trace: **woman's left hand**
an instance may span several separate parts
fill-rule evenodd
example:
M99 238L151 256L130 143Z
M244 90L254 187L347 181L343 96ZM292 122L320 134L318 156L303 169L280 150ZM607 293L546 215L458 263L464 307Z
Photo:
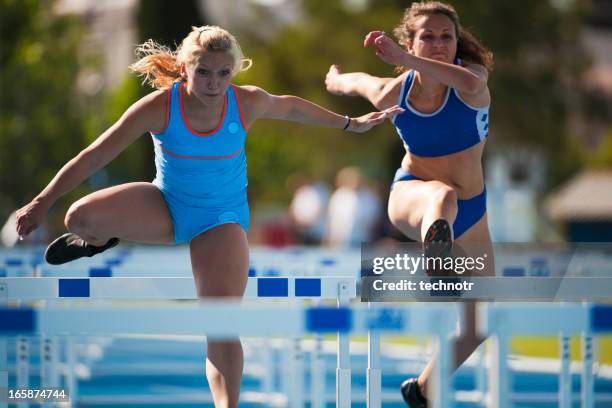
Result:
M347 129L349 131L361 133L365 132L369 130L375 126L383 122L385 119L394 117L395 115L403 113L404 109L396 105L390 108L377 112L372 112L362 116L350 119L350 123Z
M374 31L367 34L364 40L364 47L368 47L370 45L374 45L376 48L376 55L385 62L391 65L406 65L406 56L409 54L403 48L381 31Z

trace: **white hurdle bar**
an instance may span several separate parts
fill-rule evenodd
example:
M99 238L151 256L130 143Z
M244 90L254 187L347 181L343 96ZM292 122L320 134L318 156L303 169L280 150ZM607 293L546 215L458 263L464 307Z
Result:
M353 306L307 306L286 301L279 308L279 302L259 301L255 303L230 301L202 301L195 305L180 305L168 307L148 307L144 306L128 308L81 307L21 308L10 308L0 309L0 336L41 335L51 337L55 336L78 335L93 336L170 334L175 335L204 335L216 338L234 338L240 335L251 336L267 336L299 337L309 334L339 333L343 335L376 333L411 333L417 335L436 335L442 352L456 326L456 307L451 304L414 304L410 308ZM434 382L441 385L436 389L438 397L434 401L434 407L449 407L449 379L440 379L441 375L449 372L449 366L435 372ZM341 395L337 396L338 401L350 401L350 393L348 397ZM337 384L337 393L346 391L346 387Z
M52 300L85 298L98 299L126 299L133 300L146 299L159 300L198 299L193 278L183 277L148 277L130 278L126 277L62 278L42 278L0 278L0 285L6 289L6 301ZM248 279L244 298L296 298L339 299L340 289L347 298L356 298L356 279L352 277L257 277Z
M527 305L521 304L480 304L478 312L478 332L484 336L492 336L493 343L489 376L488 405L500 408L510 408L510 372L506 361L510 336L525 334L532 335L555 334L561 333L564 337L573 334L581 334L583 341L583 365L581 393L582 408L593 408L593 377L592 334L597 333L612 333L612 305L566 304L531 304ZM560 388L559 399L559 407L572 406L572 401L567 401L572 393ZM567 375L562 368L560 375L560 387L568 386ZM568 353L566 340L562 340L562 346ZM561 360L567 357L562 354Z
M451 304L415 304L410 307L383 307L369 308L365 305L337 306L309 306L295 303L272 301L259 301L255 302L223 300L213 301L207 300L191 305L120 307L72 306L68 308L59 306L40 308L21 307L0 309L0 335L9 336L45 334L49 336L72 335L98 336L127 335L177 335L210 336L217 339L232 339L238 336L279 336L286 337L326 333L367 334L371 329L381 333L404 334L408 332L417 335L439 334L446 335L456 328L456 308Z
M144 275L151 277L168 277L168 271L172 271L172 276L178 276L183 277L192 276L192 271L188 261L188 253L178 255L166 254L162 257L151 255L112 256L89 258L83 258L71 263L57 266L45 264L41 256L34 258L23 256L13 256L0 260L0 276L13 277L120 277L140 277ZM360 260L359 253L353 253L351 257L346 255L338 256L323 253L319 254L306 252L298 254L286 253L282 251L270 252L252 251L249 269L249 276L289 276L312 275L333 276L351 276L358 277L360 272Z

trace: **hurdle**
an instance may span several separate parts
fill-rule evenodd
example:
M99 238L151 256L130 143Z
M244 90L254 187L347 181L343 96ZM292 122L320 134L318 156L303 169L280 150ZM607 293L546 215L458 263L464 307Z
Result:
M189 264L189 252L182 248L172 248L172 251L163 251L163 255L159 255L160 247L140 248L136 250L129 247L101 254L92 258L83 258L65 265L56 266L45 264L41 251L12 250L5 252L0 251L0 276L15 277L39 276L44 277L87 277L90 270L107 270L107 276L132 276L163 277L171 272L173 276L193 276ZM300 276L304 275L347 276L359 277L361 265L359 252L354 250L338 251L316 249L292 248L277 252L266 248L256 247L251 250L250 276Z
M4 294L5 302L20 302L24 301L86 299L97 302L105 300L193 300L197 299L193 278L147 278L96 277L92 278L0 278L0 294ZM289 299L339 299L340 294L348 300L356 296L356 278L329 277L324 278L310 277L258 277L248 279L244 298L249 299L253 298L262 299L270 298ZM295 381L286 384L286 390L296 407L303 398L300 385L296 375L290 377ZM300 360L300 340L295 338L292 347L292 357L289 361L289 365L294 365L296 370L301 370L297 365ZM54 355L57 344L48 342L44 350L50 350L50 356ZM348 341L340 341L338 353L348 354L342 347L349 347ZM28 341L19 337L19 352L25 355L24 346ZM18 371L24 372L23 358L19 360ZM350 382L350 367L343 360L343 368L349 372L349 384ZM346 334L338 333L341 340L348 339ZM52 372L48 365L43 367L45 372ZM72 356L72 350L67 349L67 355ZM20 375L22 385L26 380ZM312 359L318 359L315 352ZM46 377L55 378L54 374Z
M143 308L74 307L69 309L58 307L40 309L22 308L0 310L0 332L4 335L28 335L43 334L49 337L71 335L108 336L115 334L141 335L159 334L207 335L219 338L232 337L240 335L298 337L308 334L342 333L349 334L388 333L395 334L409 332L423 335L435 333L445 338L454 329L453 304L415 304L409 308L389 307L375 307L364 305L340 306L309 306L293 303L284 304L280 309L277 303L267 301L250 304L224 301L182 306ZM541 305L528 307L517 305L482 305L479 311L479 329L483 335L491 335L496 339L507 338L510 333L536 334L581 332L586 330L597 333L610 332L612 328L612 306L570 305ZM506 386L508 377L504 370L504 347L496 346L490 380L488 405L502 408L510 406ZM439 370L435 374L439 389L448 394L448 382L440 381L445 370ZM436 401L436 406L445 407L450 406L449 398ZM592 404L592 398L583 401L583 408ZM441 355L440 366L449 359ZM528 310L530 319L523 319Z
M489 371L489 387L493 386L500 390L505 389L506 395L496 395L495 388L490 389L486 397L491 401L497 400L499 401L508 400L516 402L515 396L509 393L508 386L508 378L507 373L509 368L505 360L507 353L509 336L515 333L520 334L531 334L531 332L523 327L525 322L542 318L538 316L555 316L553 310L557 310L563 318L549 319L546 331L540 326L538 330L543 330L543 332L533 332L533 334L549 334L554 333L558 334L562 337L561 348L567 352L561 353L562 359L562 373L568 379L566 366L569 364L569 352L566 341L571 333L581 333L583 340L582 346L584 351L584 363L587 368L593 364L591 323L589 319L575 320L574 314L563 315L564 307L574 307L577 305L550 305L551 310L550 315L542 314L537 310L532 309L531 303L529 307L525 306L511 321L505 320L503 316L492 310L484 313L480 316L480 321L485 322L493 316L506 326L501 330L497 330L494 324L482 323L483 333L493 333L493 336L500 336L502 339L501 345L506 347L501 348L497 345L494 345L495 351L494 355L489 354L489 358L492 358L493 362L497 360L501 362L497 367L493 366L495 369ZM136 279L130 278L135 282L144 282L149 279L152 279L151 289L149 289L152 293L147 294L146 289L140 289L140 293L141 299L154 299L163 300L159 294L169 290L174 293L166 299L175 299L175 296L185 296L178 299L195 299L195 291L192 278L162 278L158 280L150 278L140 278ZM367 384L371 384L371 388L367 388L367 393L368 407L375 407L377 394L372 391L376 389L377 378L379 378L380 370L377 366L376 344L378 340L376 329L368 331L369 345L372 349L368 355L368 371ZM67 294L72 293L72 296L59 296L59 279L67 279L65 278L29 278L30 282L36 279L45 280L51 282L55 279L56 283L38 283L35 285L42 285L42 289L36 289L47 293L39 295L53 302L57 300L78 299L84 296L76 296L74 292L67 292ZM93 278L89 280L89 298L102 300L107 299L115 299L121 289L118 287L114 295L108 295L109 291L114 292L108 288L104 289L104 284L99 284L94 282L104 282L104 278ZM271 282L278 277L260 277L254 278L249 278L249 282L247 286L246 298L257 297L259 281L269 280ZM281 293L287 293L286 298L297 298L296 289L296 279L310 279L314 276L296 276L288 278L279 278L282 279L287 279L286 289ZM119 272L130 271L130 268L105 267L105 266L97 270L110 270L113 277L110 279L117 279L118 284L121 282L126 283L131 281L127 278L117 276ZM593 390L587 386L581 390L581 398L585 407L593 406ZM324 297L323 293L329 293L329 299L339 300L340 287L333 284L329 290L323 289L321 297ZM561 386L559 399L560 403L565 404L572 403L567 399L572 397L565 385ZM588 384L593 382L593 371L592 370L583 370L583 384ZM10 301L28 301L15 294ZM588 316L592 307L587 305L581 305L586 311L586 316ZM82 267L78 273L85 273L85 277L89 276L91 269L84 271ZM300 296L310 300L321 299L316 296ZM134 293L128 293L124 299L134 299ZM12 290L7 292L6 300L10 298L10 293L17 293ZM351 289L354 285L354 277L352 281L347 281ZM337 386L339 382L338 381L340 366L337 367ZM513 303L500 307L516 307ZM449 314L456 317L455 311L451 309ZM491 379L493 375L499 377L500 381ZM14 290L18 285L13 281L12 286ZM97 296L104 296L105 290L108 297L104 298L100 298ZM76 291L85 290L77 285ZM339 387L337 387L336 393L337 399L339 394ZM561 392L565 393L566 397L561 397ZM341 333L341 335L348 336L348 333ZM355 297L352 293L348 298ZM141 273L147 273L145 268ZM135 285L138 283L129 283L129 285ZM490 332L484 329L490 327ZM498 406L504 406L502 401ZM349 390L349 404L350 402L350 388ZM321 334L314 333L316 337ZM280 286L285 288L285 283ZM565 379L561 384L566 384ZM118 279L126 279L124 282ZM33 297L29 300L36 300ZM268 297L275 298L275 296L269 296ZM375 309L379 305L374 305ZM341 280L336 283L339 285ZM568 322L575 322L571 324Z
M375 331L382 333L403 333L407 331L417 334L437 334L441 345L445 343L455 326L454 306L446 304L438 305L418 305L411 309L356 306L306 306L294 303L284 304L280 309L278 303L260 302L247 305L235 302L219 301L186 306L135 308L72 307L68 309L60 307L39 309L23 308L0 310L0 333L7 335L43 335L51 338L59 336L74 335L100 336L117 334L138 335L160 334L205 335L217 338L234 337L240 335L277 335L285 337L299 337L309 334L339 333L344 334L365 334ZM447 407L449 402L442 397L449 394L447 379L439 388L440 397L434 406ZM441 361L450 361L451 357L447 347L440 347ZM350 407L350 393L346 404L347 396L337 396L338 406ZM443 368L436 373L436 379L448 372L450 367ZM337 393L347 391L338 380ZM381 392L370 389L369 393Z
M193 278L181 277L153 277L147 278L121 277L61 278L54 277L30 278L0 278L0 287L4 287L5 301L20 301L74 299L96 299L135 300L142 299L163 300L198 299ZM273 298L338 299L341 289L345 297L352 298L356 297L356 279L351 277L249 277L247 283L244 298Z
M569 334L581 334L583 349L583 360L581 398L583 408L593 408L593 375L592 334L597 333L612 333L612 305L571 304L532 304L528 306L521 304L480 304L477 321L479 333L484 336L491 336L493 346L490 355L490 365L489 378L490 390L487 396L487 402L493 406L501 408L510 408L509 387L509 371L506 359L508 352L510 336L517 334L559 334L561 338L561 351L562 369L560 374L559 407L572 407L571 384L568 377L569 363Z

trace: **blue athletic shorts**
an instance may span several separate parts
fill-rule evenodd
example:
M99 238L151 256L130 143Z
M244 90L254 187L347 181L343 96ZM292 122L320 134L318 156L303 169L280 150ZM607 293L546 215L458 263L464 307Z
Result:
M250 215L248 201L244 199L234 205L226 205L222 207L201 207L191 206L184 203L176 198L171 194L160 189L169 210L173 224L174 232L174 239L176 244L180 244L187 243L197 236L213 228L223 224L236 223L240 225L246 233L248 232L250 221Z
M454 238L458 238L481 219L486 212L486 186L480 194L466 200L457 200L458 209L457 216L453 224ZM395 183L400 181L417 180L421 180L421 179L407 172L400 167L396 172L391 188L392 190Z

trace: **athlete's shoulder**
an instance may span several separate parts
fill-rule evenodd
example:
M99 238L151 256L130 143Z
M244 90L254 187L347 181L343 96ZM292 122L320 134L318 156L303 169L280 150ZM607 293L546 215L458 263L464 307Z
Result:
M161 108L165 109L170 94L170 90L156 90L147 94L138 100L134 105L140 109L145 110L153 110Z
M272 96L268 92L261 88L253 85L233 85L236 95L240 102L242 106L249 110L253 109L257 110L259 107L263 107L267 106L270 102Z
M170 95L171 89L167 89L165 90L156 90L144 96L133 104L127 111L128 115L134 119L144 123L147 129L154 132L164 128L168 117L170 106Z
M470 106L478 108L489 106L491 102L491 97L488 85L489 72L486 67L480 64L462 60L461 65L477 77L477 82L472 92L458 91L463 100Z
M237 85L231 84L237 96L241 101L246 100L251 101L255 100L260 99L269 95L266 91L259 87L252 85Z
M375 106L380 109L386 109L395 105L396 105L399 98L403 82L408 74L408 72L405 72L395 77L387 78L380 78L385 81L381 85L380 97Z

